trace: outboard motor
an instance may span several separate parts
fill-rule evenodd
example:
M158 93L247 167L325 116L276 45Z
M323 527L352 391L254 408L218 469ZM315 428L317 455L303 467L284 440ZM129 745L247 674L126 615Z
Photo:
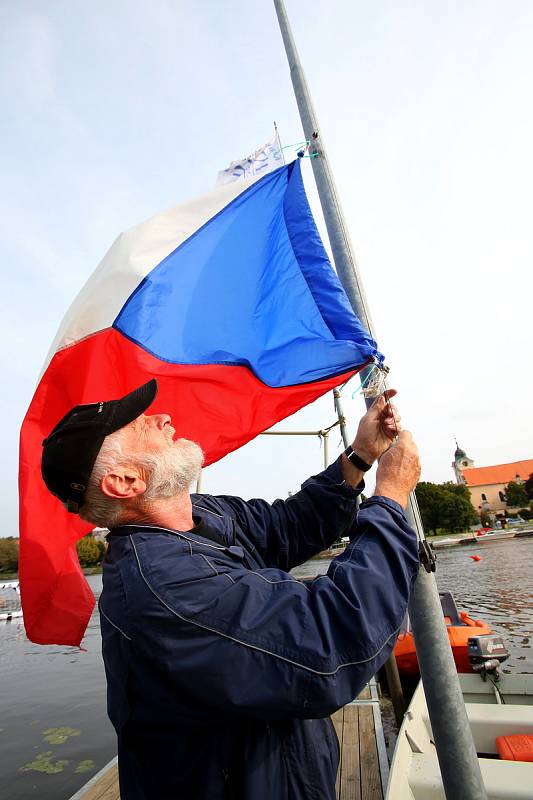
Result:
M509 657L509 653L501 636L497 634L486 634L470 637L469 636L467 649L469 661L473 671L480 672L483 678L490 672L497 679L499 666Z

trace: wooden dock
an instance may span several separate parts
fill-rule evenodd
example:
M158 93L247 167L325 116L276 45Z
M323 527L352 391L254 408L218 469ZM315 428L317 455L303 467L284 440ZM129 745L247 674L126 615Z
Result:
M361 693L356 700L336 712L332 717L340 747L340 763L336 785L336 800L383 800L388 779L388 762L382 728L377 687L373 680ZM116 757L76 793L70 800L120 800L117 763Z
M377 686L370 684L356 700L336 712L332 717L340 747L340 762L336 785L336 800L384 800L388 778L388 762L383 734L377 691Z
M74 795L69 800L120 800L117 759L116 757L99 772Z

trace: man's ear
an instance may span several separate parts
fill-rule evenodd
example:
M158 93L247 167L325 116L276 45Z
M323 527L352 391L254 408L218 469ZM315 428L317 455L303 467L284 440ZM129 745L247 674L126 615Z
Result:
M144 494L147 487L145 482L133 468L125 468L115 470L106 474L101 482L101 489L104 494L110 497L118 499L126 499L135 497Z

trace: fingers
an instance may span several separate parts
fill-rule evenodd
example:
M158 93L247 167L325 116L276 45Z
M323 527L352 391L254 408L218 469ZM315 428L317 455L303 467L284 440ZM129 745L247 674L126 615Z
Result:
M372 403L371 409L381 410L386 404L393 397L397 395L397 390L392 388L388 389L377 397L373 404Z
M401 426L398 422L394 424L384 425L382 427L382 431L385 436L392 441L394 440L401 430Z
M387 454L394 455L395 458L399 453L403 453L403 457L407 455L418 464L419 469L419 453L417 445L413 438L412 433L407 430L402 430L399 434L395 442L388 448Z
M383 409L381 413L382 420L384 423L390 420L400 421L401 417L398 411L397 407L391 404L387 404Z
M405 508L407 505L409 492L415 488L420 476L420 462L418 450L410 431L402 431L399 435L397 441L389 448L380 461L376 477L376 495L384 496L397 501Z
M402 430L399 435L396 443L407 451L408 451L418 459L419 457L419 452L417 444L414 440L411 432L407 430Z
M393 415L384 419L381 424L384 429L388 429L389 428L394 429L398 428L399 431L401 424L401 419L400 415Z
M399 438L399 442L407 444L412 443L414 444L412 433L408 430L404 430L400 433Z
M377 419L383 415L388 413L388 409L391 407L390 400L393 397L397 394L397 390L393 389L388 389L376 398L374 402L367 411L367 416L371 418Z
M401 431L401 416L395 406L388 402L381 412L381 426L383 431L387 436L387 437L392 439Z

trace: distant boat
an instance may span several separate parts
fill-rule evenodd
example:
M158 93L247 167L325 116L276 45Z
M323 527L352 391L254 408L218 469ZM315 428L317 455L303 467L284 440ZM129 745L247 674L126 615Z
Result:
M516 531L512 530L497 531L499 532L487 533L475 538L480 543L485 543L487 542L513 538L516 536Z
M519 530L521 531L516 531L515 537L529 537L533 536L533 528L528 528L530 529Z
M8 622L16 618L21 618L23 615L21 604L19 581L10 581L8 582L0 582L0 621L4 621Z
M440 549L455 546L460 544L461 539L456 537L452 538L447 538L445 539L440 537L434 541L433 540L429 543L433 549Z
M508 539L523 535L528 535L533 536L533 529L530 531L523 531L505 529L503 530L496 530L490 529L480 529L466 536L458 536L446 538L438 537L431 541L431 546L434 550L460 545L471 545L475 543L484 543L492 541L497 541L501 539Z
M487 533L481 532L474 535L463 538L458 542L462 545L470 545L474 543L480 544L489 542L514 538L516 535L516 530L503 530L501 531L492 531Z

